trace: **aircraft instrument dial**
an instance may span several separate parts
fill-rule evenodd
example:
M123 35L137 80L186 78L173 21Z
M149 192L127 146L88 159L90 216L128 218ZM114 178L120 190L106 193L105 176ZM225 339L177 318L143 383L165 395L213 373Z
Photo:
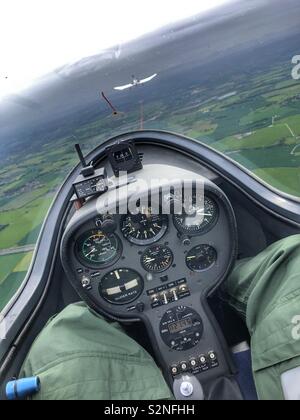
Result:
M76 244L77 251L77 255L79 259L83 264L93 268L99 268L106 267L113 264L118 260L121 255L122 251L122 246L120 241L116 234L107 234L101 231L102 230L91 230L83 234L79 239Z
M119 305L128 304L132 302L138 298L141 294L143 292L144 284L142 277L135 271L130 269L123 268L117 269L105 275L100 282L99 288L99 292L103 299L115 305Z
M128 241L136 245L144 246L152 244L158 241L163 237L166 232L168 228L168 215L152 214L151 208L147 208L142 212L135 215L127 214L122 220L121 225L121 229L124 236Z
M217 222L219 215L219 211L218 207L216 203L213 199L206 195L203 202L198 204L195 196L193 196L190 203L187 203L181 215L174 215L174 223L179 232L192 236L204 234L210 231L214 227Z
M189 269L192 271L198 272L207 270L215 264L217 260L217 251L210 245L203 244L195 247L188 252L186 259L186 263Z
M173 254L170 248L166 246L160 245L154 245L147 250L146 250L144 254L142 255L141 262L144 269L149 272L155 272L160 273L170 268L173 262Z

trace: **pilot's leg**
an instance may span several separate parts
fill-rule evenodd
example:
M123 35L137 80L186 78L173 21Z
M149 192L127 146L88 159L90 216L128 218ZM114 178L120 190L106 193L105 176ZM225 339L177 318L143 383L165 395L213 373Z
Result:
M33 398L41 400L157 400L170 399L171 395L162 375L155 363L148 353L133 340L124 333L119 325L110 323L93 313L83 304L76 304L68 307L60 314L51 320L34 343L21 372L21 377L39 376L41 383L41 391Z
M251 341L254 375L258 393L261 399L300 399L300 234L280 241L270 247L256 257L238 262L225 287L226 300L246 321L251 337Z

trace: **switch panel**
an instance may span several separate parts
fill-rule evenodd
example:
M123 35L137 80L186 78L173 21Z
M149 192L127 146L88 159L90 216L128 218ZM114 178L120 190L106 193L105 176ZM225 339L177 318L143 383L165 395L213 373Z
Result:
M169 283L147 291L147 296L148 294L150 300L151 306L154 309L161 306L178 301L189 296L190 296L190 291L186 279L182 279Z

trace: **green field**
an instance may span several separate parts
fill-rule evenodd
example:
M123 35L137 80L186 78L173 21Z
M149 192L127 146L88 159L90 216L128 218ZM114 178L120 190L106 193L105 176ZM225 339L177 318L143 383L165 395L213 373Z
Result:
M222 152L226 151L227 152L234 150L255 149L259 148L262 149L267 148L280 144L289 144L296 143L296 140L292 136L286 125L277 123L277 124L271 127L263 128L259 130L252 132L247 133L239 136L232 136L220 141L213 144L212 146Z
M280 167L276 168L270 168L258 169L253 171L258 177L262 179L269 184L272 185L278 189L281 190L285 189L286 193L295 194L299 190L300 178L300 167L296 168L289 168L285 167L281 168ZM288 187L286 186L288 183Z
M30 253L16 254L5 256L0 256L0 310L4 308L4 307L13 296L18 289L25 277L32 258L32 252Z
M12 272L5 280L5 281L0 284L0 309L2 310L8 303L18 290L24 280L25 276L26 276L26 272Z
M51 203L53 197L47 197L45 198L40 198L21 208L14 210L2 212L0 214L0 224L4 224L8 225L5 229L0 232L0 248L3 249L11 248L18 245L22 240L25 237L38 226L40 226Z
M13 272L15 268L23 258L25 256L22 254L13 254L15 255L4 256L0 256L0 285L4 282L11 272Z

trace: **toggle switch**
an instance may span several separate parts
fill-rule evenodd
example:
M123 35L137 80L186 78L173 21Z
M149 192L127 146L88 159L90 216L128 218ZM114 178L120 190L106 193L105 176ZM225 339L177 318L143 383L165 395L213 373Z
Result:
M151 295L152 304L156 304L156 303L160 302L159 296L157 295L153 295L152 297Z
M174 300L174 301L178 301L177 289L173 289L171 292L171 295Z
M89 287L90 287L91 283L90 279L86 276L83 276L81 282L83 288L86 289Z
M164 293L160 296L162 297L162 302L164 305L168 305L169 301L168 302L168 298L166 293Z

